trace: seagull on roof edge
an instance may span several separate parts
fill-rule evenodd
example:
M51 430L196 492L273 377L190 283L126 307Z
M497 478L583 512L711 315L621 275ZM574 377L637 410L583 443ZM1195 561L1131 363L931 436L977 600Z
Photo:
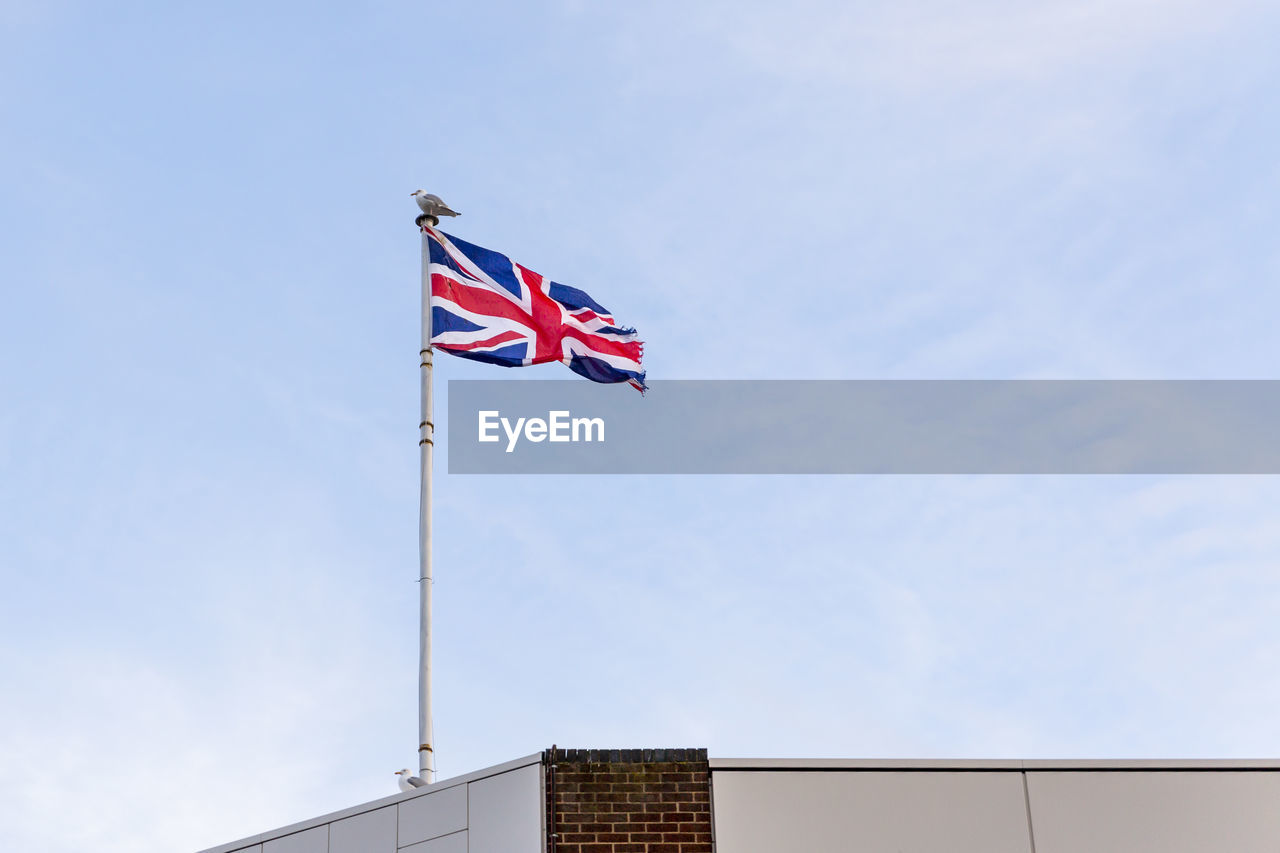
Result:
M411 771L407 768L394 772L399 777L398 782L401 791L411 791L429 784L419 777L411 775Z
M438 218L442 216L456 217L460 214L450 209L444 201L438 196L419 189L411 194L424 214Z

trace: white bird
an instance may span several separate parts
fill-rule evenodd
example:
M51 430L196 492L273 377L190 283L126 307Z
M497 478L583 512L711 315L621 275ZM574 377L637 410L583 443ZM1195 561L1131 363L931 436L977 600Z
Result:
M450 209L444 201L438 196L419 189L411 194L424 214L437 218L443 216L455 217L461 214Z
M401 791L411 791L429 784L419 777L410 775L411 771L407 768L394 772L399 777L398 782Z

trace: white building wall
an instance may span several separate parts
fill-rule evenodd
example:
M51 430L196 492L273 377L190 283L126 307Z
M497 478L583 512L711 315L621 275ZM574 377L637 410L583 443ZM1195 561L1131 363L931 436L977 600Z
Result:
M1179 762L883 762L711 760L716 853L774 853L793 850L817 853L856 850L926 853L1275 853L1280 850L1280 763L1263 761Z
M515 761L408 792L209 849L200 853L543 853L544 787L540 753Z

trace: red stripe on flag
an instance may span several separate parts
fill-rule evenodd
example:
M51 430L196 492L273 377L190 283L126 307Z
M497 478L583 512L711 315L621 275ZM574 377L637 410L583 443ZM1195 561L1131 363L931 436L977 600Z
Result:
M638 341L616 341L569 327L564 330L563 337L568 337L580 342L592 350L602 353L624 357L640 361L643 350L643 344Z
M512 331L507 331L485 340L462 344L458 343L440 344L433 345L442 349L458 351L468 351L492 347L502 343L524 340L526 336L520 332Z
M532 325L532 318L524 310L507 298L481 286L470 286L452 279L440 273L433 273L432 278L432 295L446 301L453 302L463 309L479 314L494 316L518 322L525 325Z

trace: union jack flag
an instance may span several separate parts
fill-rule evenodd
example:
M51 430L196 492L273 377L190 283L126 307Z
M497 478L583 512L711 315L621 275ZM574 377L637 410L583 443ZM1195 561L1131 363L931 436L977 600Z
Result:
M642 343L636 339L635 329L618 326L610 313L581 290L555 282L512 261L505 255L459 240L427 224L422 229L428 238L432 309L432 346L457 356L510 367L559 361L586 378L603 383L628 382L642 392L646 390Z

